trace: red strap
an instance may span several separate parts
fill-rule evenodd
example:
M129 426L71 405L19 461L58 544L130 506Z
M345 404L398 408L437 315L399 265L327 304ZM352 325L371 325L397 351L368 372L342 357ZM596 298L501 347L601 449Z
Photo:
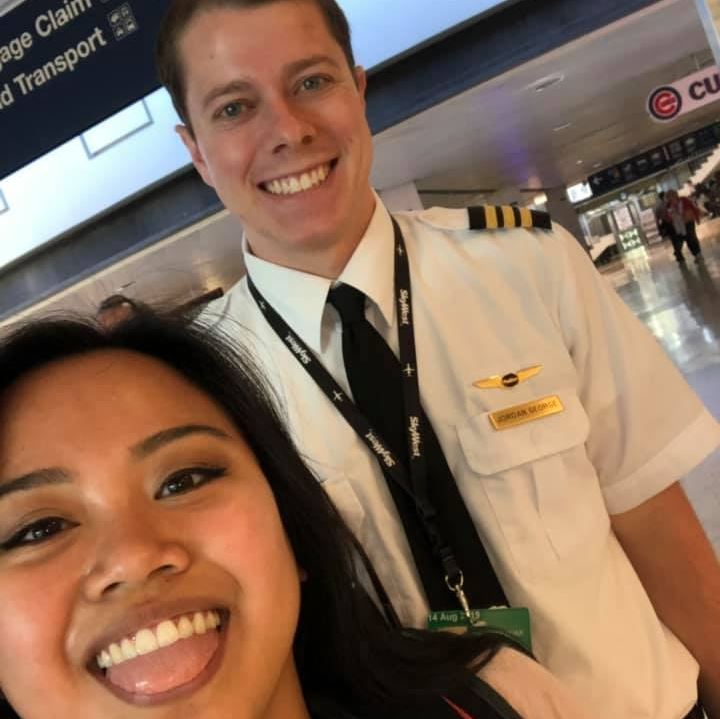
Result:
M451 708L455 710L455 711L461 719L475 719L471 716L461 708L455 704L451 700L444 698L446 702Z

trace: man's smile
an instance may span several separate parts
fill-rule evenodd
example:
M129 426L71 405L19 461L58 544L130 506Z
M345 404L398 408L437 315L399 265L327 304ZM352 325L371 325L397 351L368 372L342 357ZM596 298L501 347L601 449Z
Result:
M330 162L322 164L295 174L289 174L283 177L260 183L261 189L273 195L293 195L319 187L324 184L337 163L337 159Z

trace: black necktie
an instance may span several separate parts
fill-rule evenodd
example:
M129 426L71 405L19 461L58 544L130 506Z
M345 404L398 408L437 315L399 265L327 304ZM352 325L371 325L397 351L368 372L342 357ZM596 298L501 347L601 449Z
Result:
M408 469L409 465L400 363L379 333L365 318L365 295L348 284L330 290L328 300L339 312L342 322L342 343L344 363L355 404ZM506 606L507 601L453 477L431 424L423 411L421 419L423 423L429 499L438 513L439 524L446 542L451 546L464 575L464 591L472 607ZM394 481L387 481L402 522L431 610L451 609L456 601L445 583L442 568L433 553L412 499Z

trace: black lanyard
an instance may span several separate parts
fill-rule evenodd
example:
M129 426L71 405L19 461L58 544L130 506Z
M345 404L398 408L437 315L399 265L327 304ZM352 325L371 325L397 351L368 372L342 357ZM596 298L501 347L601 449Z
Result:
M434 554L441 563L447 588L455 594L463 610L469 615L469 606L463 590L464 576L456 560L452 549L444 539L437 520L437 512L428 497L428 479L424 452L422 416L415 346L410 271L404 239L397 222L392 218L394 230L394 279L399 345L399 359L402 369L403 384L402 388L409 462L408 468L398 459L384 440L370 425L365 417L303 341L292 330L283 319L263 297L248 274L248 287L259 308L280 339L286 344L295 358L313 379L375 456L385 476L403 489L412 499Z

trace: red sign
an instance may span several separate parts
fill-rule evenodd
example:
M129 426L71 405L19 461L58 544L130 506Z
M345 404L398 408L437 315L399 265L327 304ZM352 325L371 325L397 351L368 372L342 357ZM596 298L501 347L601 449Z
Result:
M714 65L698 71L673 83L664 85L652 91L647 99L647 111L654 120L660 122L668 122L706 105L720 100L720 68Z
M667 121L676 117L682 109L682 97L678 91L671 87L666 86L656 89L650 96L648 102L648 112L656 119L662 121Z

